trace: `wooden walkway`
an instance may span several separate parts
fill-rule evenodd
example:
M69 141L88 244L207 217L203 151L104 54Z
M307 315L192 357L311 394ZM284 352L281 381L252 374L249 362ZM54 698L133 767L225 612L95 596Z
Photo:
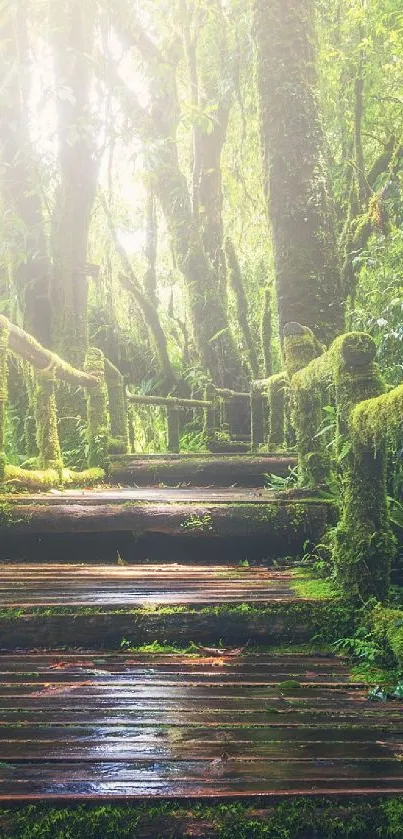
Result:
M350 685L346 665L338 658L297 655L189 657L83 653L71 655L46 654L4 655L0 658L0 798L24 800L69 798L76 799L228 796L380 793L403 792L403 731L401 702L372 706L362 685ZM283 684L292 678L291 687Z
M227 485L237 464L225 462L226 486L106 489L4 496L0 575L0 796L1 802L113 800L169 798L237 798L253 796L347 796L403 793L403 702L370 703L366 686L351 682L346 660L322 653L306 655L295 651L253 653L253 644L304 643L332 616L332 601L307 600L295 594L292 569L267 567L274 557L299 556L307 539L316 544L334 515L331 504L305 493L278 494L247 485L255 473L263 474L264 464L248 459L242 489ZM120 652L123 637L140 646L154 641L177 648L199 643L197 655L157 655ZM166 464L143 463L143 481L150 465L174 479L183 464L173 458ZM221 464L212 459L200 465L204 481L220 474ZM221 639L243 651L206 650ZM244 567L235 564L238 549L241 559L251 555L260 564ZM118 548L122 538L130 564L121 559ZM122 464L127 474L139 466L126 459ZM282 462L276 465L278 472L290 465Z

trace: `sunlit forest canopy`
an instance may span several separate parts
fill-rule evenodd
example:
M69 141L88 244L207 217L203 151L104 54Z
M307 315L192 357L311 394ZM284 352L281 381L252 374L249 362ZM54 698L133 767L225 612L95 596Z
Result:
M369 331L378 345L378 355L391 385L402 379L402 176L403 11L399 0L241 0L84 0L3 0L0 21L1 86L0 91L1 313L70 363L82 368L88 346L99 347L138 393L201 398L206 384L247 392L251 381L280 371L283 324L293 320L310 327L325 345L346 328ZM18 393L11 394L11 409L21 412Z

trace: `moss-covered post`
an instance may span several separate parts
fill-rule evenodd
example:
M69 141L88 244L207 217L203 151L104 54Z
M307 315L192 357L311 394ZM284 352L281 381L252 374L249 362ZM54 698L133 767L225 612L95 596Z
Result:
M5 442L5 415L7 403L8 390L7 385L7 353L9 334L9 329L8 322L4 321L0 321L0 481L4 481L4 476L6 460L6 455L4 450Z
M180 439L179 416L179 410L175 408L167 408L167 441L168 451L172 453L179 453L180 447Z
M374 596L381 600L387 598L390 580L390 568L395 546L388 519L386 473L386 427L378 439L366 439L361 437L352 420L352 413L357 404L377 396L384 391L384 384L374 364L376 347L369 335L352 333L340 339L340 352L335 355L335 378L338 421L339 453L343 507L342 517L336 530L333 556L339 580L348 593L359 596L364 601Z
M216 411L217 413L216 404L216 396L215 389L213 384L208 384L205 389L204 399L212 404L204 409L204 420L203 431L207 448L210 443L214 442L216 435Z
M323 352L323 347L316 339L311 330L296 323L288 323L284 329L284 350L285 366L292 385L292 418L296 431L298 454L298 478L301 486L314 487L326 483L329 471L329 462L322 438L315 436L321 424L321 400L318 386L315 381L310 381L307 388L305 378L293 377Z
M269 416L269 432L268 439L269 449L274 449L284 445L285 439L285 400L286 394L290 387L289 379L285 373L280 373L272 376L268 379L268 394Z
M88 466L104 468L107 472L109 457L109 423L107 393L105 378L105 371L104 356L101 350L90 346L87 352L84 365L85 371L98 379L97 384L87 388L87 415L88 455Z
M251 383L250 399L251 419L251 449L255 449L264 444L266 437L267 398L265 391L265 380L258 380Z
M58 431L58 422L55 389L55 372L53 364L47 368L36 371L35 405L36 439L39 455L39 465L41 469L52 469L58 472L61 482L63 474L63 464Z
M116 454L126 454L129 450L129 434L128 411L126 402L123 376L120 372L107 358L104 359L105 369L105 378L107 389L110 426L109 452Z

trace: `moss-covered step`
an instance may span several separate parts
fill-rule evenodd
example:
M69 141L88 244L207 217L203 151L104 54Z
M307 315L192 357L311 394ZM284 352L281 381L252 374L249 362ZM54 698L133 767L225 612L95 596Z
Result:
M227 655L225 650L218 656L149 655L127 654L114 657L86 652L76 656L60 654L0 657L0 798L10 801L71 798L77 801L98 798L221 798L249 796L353 795L384 792L395 793L403 791L402 732L396 713L403 710L402 703L370 711L382 721L382 738L375 720L366 716L368 703L366 685L349 683L349 671L344 662L329 655L317 660L313 655ZM360 706L364 716L352 724L344 720Z
M230 645L259 644L269 645L307 643L313 636L319 636L326 641L334 641L343 636L351 635L354 622L354 612L337 599L310 599L299 596L271 599L269 593L266 602L253 601L202 604L196 601L178 605L147 607L76 606L62 605L27 607L5 606L0 612L0 650L20 648L63 648L67 646L77 649L85 644L96 649L118 650L124 638L137 646L156 641L183 648L194 642L204 645Z
M227 538L260 538L265 544L265 556L297 554L307 540L318 541L334 515L334 508L327 502L303 493L277 494L259 490L157 489L117 490L55 491L47 494L2 496L0 507L3 539L36 534L57 533L98 533L125 532L140 537L162 534L166 536L186 538L190 543L201 543L203 537L219 544Z
M109 480L114 484L146 486L162 484L166 485L221 486L264 487L269 474L286 477L297 462L296 457L291 455L245 455L241 456L221 455L221 456L206 453L187 455L125 455L113 458L109 471Z

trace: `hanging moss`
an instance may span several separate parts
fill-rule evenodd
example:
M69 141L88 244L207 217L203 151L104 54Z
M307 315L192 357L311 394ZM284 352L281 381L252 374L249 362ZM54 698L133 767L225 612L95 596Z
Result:
M84 367L86 371L96 378L99 383L88 389L87 402L88 466L107 469L109 448L109 424L107 394L107 389L105 381L104 356L100 349L92 347L87 351Z
M58 427L56 403L54 384L55 380L54 368L52 367L47 371L37 371L36 378L35 401L36 437L39 454L39 465L41 469L55 470L61 478L63 464L58 433Z
M7 322L1 322L0 325L0 482L4 479L6 459L4 448L5 414L7 403L8 390L7 383L7 352L9 337L9 328Z

